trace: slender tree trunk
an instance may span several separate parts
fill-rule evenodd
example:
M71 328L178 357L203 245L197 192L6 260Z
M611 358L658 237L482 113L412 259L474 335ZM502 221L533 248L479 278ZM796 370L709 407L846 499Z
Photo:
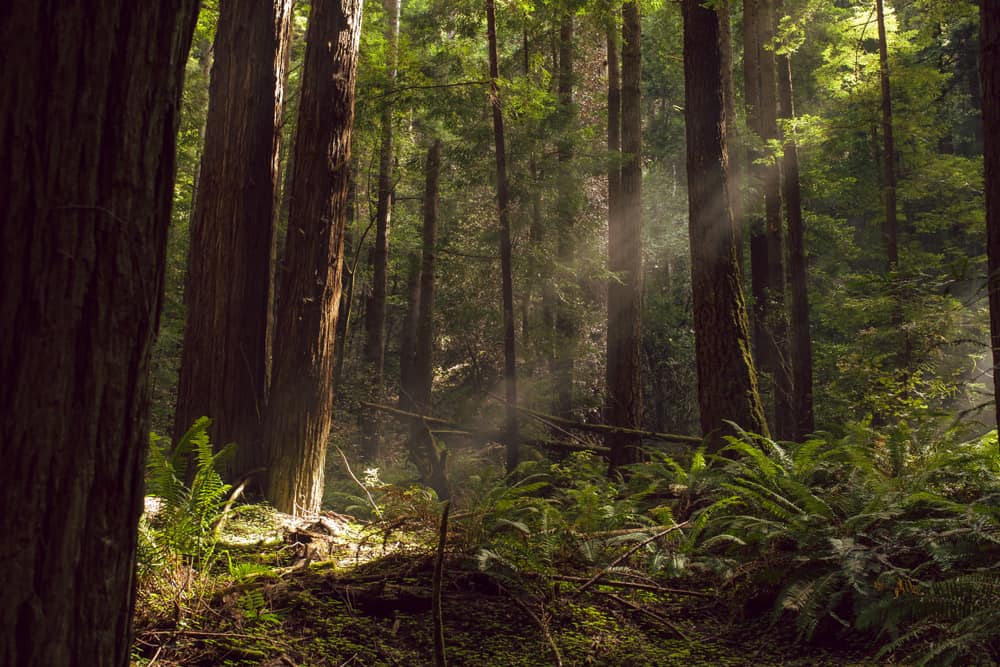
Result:
M982 83L983 123L988 267L989 273L988 283L995 400L998 421L1000 421L1000 322L1000 6L995 2L984 1L981 5L981 54L980 63Z
M883 191L883 201L885 208L885 220L883 230L883 238L885 246L888 272L893 275L898 269L898 238L896 184L894 139L893 135L891 94L883 0L876 0L882 104L883 174L884 178Z
M281 283L274 362L274 376L265 429L271 451L267 497L279 510L296 514L317 512L322 499L325 457L331 421L334 336L341 289L344 231L347 214L351 132L353 123L356 70L362 14L362 0L313 0L308 30L297 130L293 189L285 253L287 272Z
M490 88L497 175L497 199L500 230L500 244L504 339L504 368L506 408L505 417L505 433L508 470L512 470L519 464L520 456L517 416L517 392L515 334L512 269L512 249L509 213L509 189L507 179L505 143L503 118L498 86L499 73L494 0L485 0L486 8L489 51Z
M638 429L642 420L641 369L642 307L641 134L640 83L641 78L640 23L638 1L630 0L623 5L621 115L621 130L622 158L620 176L620 197L616 202L617 214L609 219L609 268L617 277L608 283L608 420L610 424ZM608 438L611 469L640 460L639 439L632 437L615 435Z
M793 401L792 373L789 358L788 323L785 293L785 252L781 208L781 177L779 163L775 160L762 167L767 246L767 267L768 279L766 313L768 336L772 349L768 356L771 364L768 370L772 378L774 390L774 436L782 440L794 439L795 432L795 419ZM760 123L761 137L770 143L779 139L777 122L778 100L776 59L773 46L775 31L774 0L760 0L757 27L760 32L758 42L761 50L759 55L761 92L760 101Z
M732 0L723 0L717 4L720 20L720 54L722 61L722 70L727 138L730 158L728 176L730 205L732 212L735 230L736 254L742 270L744 247L743 240L745 223L743 186L746 155L740 133L734 78L733 43L731 21L731 9Z
M720 435L727 431L726 420L730 420L752 431L767 434L767 426L757 389L738 261L735 252L735 233L726 182L727 161L719 14L696 0L683 0L684 37L685 103L693 300L699 404L702 430L715 448L721 445Z
M433 378L433 357L434 339L435 255L438 220L438 195L440 178L442 145L440 139L435 139L428 151L425 168L426 178L423 207L422 258L420 278L419 302L420 306L416 329L416 339L413 369L414 398L416 405L426 411L431 405Z
M167 235L174 182L174 151L183 75L198 3L177 0L151 3L8 3L0 13L0 40L5 52L0 74L0 191L4 196L0 217L0 448L4 469L0 495L0 591L0 664L15 666L85 665L123 667L129 664L137 523L142 507L143 474L149 434L149 358L161 308Z
M555 321L556 335L554 374L556 385L556 399L553 412L557 415L568 416L572 411L575 353L578 325L569 296L575 292L576 278L573 266L575 259L575 222L579 212L578 184L575 177L573 161L574 154L573 133L577 125L573 96L574 76L574 29L573 16L567 11L560 19L559 41L558 94L560 136L557 141L558 185L556 206L558 223L557 258L571 284L564 284L558 292Z
M747 142L745 156L747 163L746 173L749 181L745 193L747 205L744 211L750 248L750 281L753 300L751 312L753 351L757 365L765 374L770 365L766 320L767 288L768 273L766 232L759 205L751 206L749 202L757 202L761 182L759 169L753 165L760 151L753 149L752 140ZM761 99L759 30L757 26L760 0L743 0L743 54L744 98L746 110L746 122L749 133L759 135ZM737 223L744 222L734 218Z
M400 382L398 406L403 410L412 411L416 406L414 391L414 367L417 330L420 308L421 264L421 256L415 251L411 251L407 258L408 269L407 274L407 310L400 333L400 348L399 352Z
M789 335L793 394L792 401L794 417L794 440L801 441L815 430L813 409L812 349L809 324L808 282L797 150L796 144L792 136L785 136L783 145L782 172L782 197L784 202L788 233L788 264L790 308L790 320ZM791 119L795 118L791 63L789 55L779 55L777 60L779 80L779 101L782 118Z
M357 188L356 169L352 164L348 188L347 221L345 227L344 258L342 265L342 288L335 335L334 370L332 379L334 396L339 396L339 389L343 376L347 346L346 344L350 333L355 281L355 267L348 258L356 255L355 244L352 235L357 214Z
M259 3L222 2L215 42L207 121L198 195L192 222L189 271L186 295L187 313L174 428L176 438L183 434L195 419L206 414L213 419L212 436L217 444L235 441L238 447L228 466L228 478L235 480L266 464L259 431L269 383L270 325L273 290L273 253L283 94L278 82L283 81L290 26L291 0L277 0Z
M383 395L386 330L388 251L392 202L392 179L394 152L393 116L394 107L387 97L381 114L381 140L379 154L378 188L376 211L376 236L372 256L373 275L372 296L366 316L366 334L365 357L370 369L370 397L373 402L380 403ZM386 75L390 88L396 79L401 0L382 0L388 22L385 31L385 37L389 45L390 52ZM380 454L382 436L379 419L373 416L363 422L365 457L370 461L376 461Z

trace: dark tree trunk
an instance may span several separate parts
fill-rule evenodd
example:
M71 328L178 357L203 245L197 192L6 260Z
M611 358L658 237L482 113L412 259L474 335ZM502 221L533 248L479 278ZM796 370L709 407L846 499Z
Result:
M793 137L785 136L782 163L782 196L784 203L787 226L790 317L789 336L793 394L792 399L794 418L794 440L801 441L815 430L813 408L812 349L809 324L808 281L801 199L797 147ZM777 59L779 82L779 101L782 117L789 119L795 118L790 56L780 54Z
M268 406L266 432L271 451L267 498L281 511L298 514L317 512L322 498L326 449L331 422L334 337L341 290L344 233L348 204L348 185L350 178L350 145L354 111L355 78L361 23L361 0L313 0L309 22L296 137L294 178L285 255L286 273L281 281L272 389Z
M573 133L577 126L573 97L574 75L573 53L574 27L572 14L568 12L561 17L559 34L558 95L560 136L557 143L558 185L556 206L558 223L557 259L570 284L563 284L559 290L555 316L556 338L553 375L556 385L556 397L553 414L569 417L572 409L575 353L578 325L569 296L575 292L576 278L572 268L575 257L575 222L579 212L578 184L575 176L573 162L574 146Z
M898 231L897 212L897 186L890 79L885 25L883 0L876 0L879 47L881 89L883 156L883 202L885 209L883 236L886 254L886 266L892 305L890 320L892 328L900 334L899 350L896 356L895 368L902 373L901 382L906 385L911 359L909 337L904 322L902 286L899 273Z
M981 5L981 57L980 61L982 84L985 175L985 186L988 266L989 274L989 296L994 385L998 421L1000 421L1000 322L1000 6L995 2L984 1Z
M895 161L889 64L888 59L883 0L876 0L879 48L881 91L883 155L883 203L885 207L885 220L883 230L883 238L885 246L888 273L893 275L898 269L898 236Z
M15 666L85 665L123 667L129 664L137 523L142 507L143 474L148 441L149 355L158 322L164 279L165 252L174 180L174 153L182 78L196 15L197 1L8 3L0 13L0 39L5 53L0 73L0 194L0 323L0 452L4 467L0 512L0 591L0 664Z
M381 404L383 395L386 330L388 251L393 190L392 182L394 151L393 117L394 111L390 98L386 98L382 107L377 200L376 209L376 237L371 257L373 272L372 294L366 314L366 330L365 359L369 366L370 400ZM390 52L386 75L390 86L396 79L400 8L401 0L384 0L383 4L387 19L385 37L389 45ZM378 419L372 416L362 422L365 456L369 461L378 460L380 453L382 436Z
M717 4L720 20L720 56L722 60L722 70L728 151L730 156L728 177L730 205L733 217L735 232L736 254L742 270L743 262L744 210L743 190L744 170L746 157L741 138L736 101L733 54L733 43L731 21L731 0L723 0Z
M783 235L782 231L780 170L776 162L761 160L767 156L761 150L749 150L753 194L747 207L751 212L751 280L754 297L754 340L759 366L768 379L772 392L774 410L772 422L775 437L788 440L794 436L794 415L792 405L792 378L788 357L788 325L785 304L785 281ZM744 4L744 50L749 129L766 143L777 139L777 78L775 57L772 45L774 34L773 0L747 0Z
M719 436L728 430L725 421L730 420L752 431L767 434L767 426L757 389L734 239L735 232L729 207L726 177L727 164L722 67L719 38L720 18L717 12L702 5L701 0L683 0L684 35L685 105L693 301L699 404L702 430L716 449L721 443Z
M494 0L486 0L490 80L490 100L492 109L497 179L497 198L500 233L501 279L504 338L504 368L506 409L505 414L505 434L508 471L513 469L519 464L520 456L517 416L517 398L515 330L513 296L511 231L509 216L509 190L507 175L503 117L497 82L499 78L495 11Z
M641 205L641 128L640 83L641 78L640 23L638 1L628 1L623 6L621 114L621 138L622 158L620 176L620 197L616 202L617 214L609 218L609 268L617 277L608 284L608 368L607 391L608 423L631 428L639 428L642 414L641 377L642 294ZM640 441L634 437L615 435L608 438L611 468L641 460Z
M344 246L344 259L342 263L342 288L335 335L334 368L332 381L334 396L339 396L339 387L343 377L347 346L347 340L350 334L350 328L352 315L355 280L356 261L348 261L348 258L357 256L351 230L353 229L357 214L356 198L357 194L356 181L356 170L352 164L348 189L347 217Z
M236 480L267 463L259 431L269 382L270 324L273 290L272 260L279 160L282 92L275 82L284 80L292 0L253 3L221 2L219 22L215 40L207 122L198 193L191 228L190 258L186 294L186 322L173 435L178 439L197 418L205 414L213 418L212 437L220 445L234 440L238 446L228 466L228 479Z
M431 405L433 378L433 366L434 330L433 325L435 286L435 252L437 235L438 197L441 163L441 141L437 138L429 148L425 167L426 178L423 208L422 258L420 274L419 297L420 306L416 329L416 336L413 367L413 395L416 405L427 412Z

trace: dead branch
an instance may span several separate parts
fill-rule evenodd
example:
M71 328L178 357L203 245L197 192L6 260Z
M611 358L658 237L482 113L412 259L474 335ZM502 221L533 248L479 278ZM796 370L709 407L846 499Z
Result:
M676 530L689 526L689 522L686 521L661 531L638 543L616 559L610 564L596 574L590 579L585 582L574 594L580 594L599 580L641 548L654 541Z
M621 604L647 616L665 626L675 633L683 640L690 643L691 641L675 624L659 614L647 608L632 602L613 593L601 592L601 594Z

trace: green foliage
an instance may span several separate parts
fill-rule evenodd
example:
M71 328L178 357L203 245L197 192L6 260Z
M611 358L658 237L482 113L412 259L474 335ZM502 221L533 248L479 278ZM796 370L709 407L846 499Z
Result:
M147 477L147 492L161 503L143 535L146 542L141 548L140 554L170 553L183 558L194 568L201 569L209 566L215 557L219 529L229 509L229 493L232 487L224 483L216 469L220 460L231 452L233 445L229 445L214 453L208 434L210 419L203 417L197 420L172 449L160 444L154 433L151 443ZM195 468L190 485L184 481L191 463Z
M1000 486L995 435L967 443L945 439L928 446L922 455L879 460L878 444L900 439L896 431L873 439L871 430L861 426L842 439L815 438L801 444L781 444L748 433L732 439L722 453L718 500L695 515L709 517L699 535L697 556L721 570L733 599L770 603L774 622L791 616L801 639L832 632L871 632L885 638L883 654L904 655L920 664L963 664L984 651L996 658L998 642L996 605L990 604L998 590L996 568L1000 558L1000 513L996 510Z

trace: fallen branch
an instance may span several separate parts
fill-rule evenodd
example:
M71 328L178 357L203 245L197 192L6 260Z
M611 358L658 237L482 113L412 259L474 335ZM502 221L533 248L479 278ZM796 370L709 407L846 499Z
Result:
M628 558L637 551L650 543L676 530L689 526L689 523L686 521L663 530L638 543L616 559L610 564L584 583L580 588L575 591L575 595L580 594L591 586Z
M462 430L460 425L447 420L433 417L403 410L386 405L361 401L360 404L364 406L375 410L389 413L401 417L417 420L429 424L434 424L454 429Z
M700 437L656 432L602 424L592 424L551 415L519 406L515 406L517 410L533 417L538 418L563 427L595 433L608 434L630 435L669 442L693 444L701 444L705 441ZM495 399L506 402L503 398L491 394Z
M638 582L629 582L617 580L604 580L598 585L621 588L648 591L663 594L669 594L680 595L703 598L711 598L715 596L708 593L686 589L681 589L666 587ZM579 577L568 575L559 575L543 575L547 578L559 581L564 581L572 583L584 583L588 580L583 577Z
M667 627L676 634L683 640L690 643L691 641L676 625L664 617L651 610L612 593L602 592L600 593L617 602L649 617Z
M557 645L551 635L546 624L516 595L511 595L512 599L521 607L536 624L539 628L543 636L549 644L552 650L556 667L562 667L563 664L560 652Z

